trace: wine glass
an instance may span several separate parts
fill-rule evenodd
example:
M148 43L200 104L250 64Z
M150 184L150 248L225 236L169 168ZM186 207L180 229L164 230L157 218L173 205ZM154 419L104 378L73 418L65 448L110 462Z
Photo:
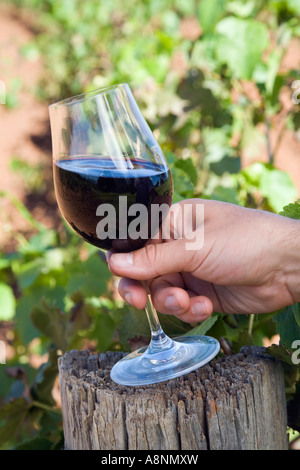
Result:
M128 252L140 248L159 230L164 217L160 215L155 222L151 217L153 207L171 206L173 189L171 174L163 154L158 144L140 111L128 84L120 84L114 86L75 96L53 104L49 106L53 153L54 186L58 205L65 220L80 237L101 249ZM162 330L157 313L148 294L146 311L151 331L151 340L149 346L130 353L115 364L111 371L111 379L119 384L137 386L165 381L187 373L207 363L218 353L220 346L216 339L205 336L184 336L171 339Z

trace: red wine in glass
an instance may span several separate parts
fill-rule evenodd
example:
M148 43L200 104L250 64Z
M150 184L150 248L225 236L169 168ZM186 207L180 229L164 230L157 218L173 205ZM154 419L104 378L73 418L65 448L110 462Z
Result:
M133 167L122 170L114 167L111 160L100 156L80 156L75 158L70 158L54 162L54 177L57 201L64 218L77 234L91 244L105 250L130 251L143 247L151 236L151 230L155 231L154 221L151 220L151 207L154 203L159 206L163 204L171 205L172 199L172 180L170 170L163 167L156 163L131 159ZM144 235L133 239L128 236L128 230L124 230L124 224L128 225L134 220L133 216L121 214L120 197L126 198L126 210L130 212L130 208L137 204L144 205L146 217L140 217L139 225L147 225L147 229ZM102 217L97 216L97 208L109 201L115 211L115 219L111 221L116 225L111 237L103 224L100 224L101 219L107 218L107 214L103 214ZM155 221L157 230L162 221L162 217L159 222ZM103 237L99 232L103 226ZM124 236L120 240L120 235Z

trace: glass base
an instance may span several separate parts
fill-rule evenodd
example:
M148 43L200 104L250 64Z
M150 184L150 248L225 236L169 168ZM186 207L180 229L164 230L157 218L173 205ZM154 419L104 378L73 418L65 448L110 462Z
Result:
M220 349L220 345L218 341L212 337L199 335L197 336L184 336L175 338L169 341L167 348L157 351L150 346L142 348L129 354L116 363L111 370L111 379L115 382L122 385L134 386L158 383L186 374L206 364L216 356Z

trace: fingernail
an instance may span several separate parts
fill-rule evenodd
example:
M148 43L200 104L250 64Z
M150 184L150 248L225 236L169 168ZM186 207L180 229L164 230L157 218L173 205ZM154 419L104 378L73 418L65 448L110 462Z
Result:
M180 308L180 307L175 297L176 296L170 295L166 298L165 304L166 308L170 309L171 310L179 310Z
M205 303L200 301L199 301L193 305L191 310L193 315L194 315L197 317L201 317L205 316L206 312L205 307Z
M132 253L115 253L111 255L110 260L111 261L117 266L121 268L122 268L134 265L133 264L133 257Z
M128 292L127 291L124 295L125 301L130 304L131 304L131 294Z

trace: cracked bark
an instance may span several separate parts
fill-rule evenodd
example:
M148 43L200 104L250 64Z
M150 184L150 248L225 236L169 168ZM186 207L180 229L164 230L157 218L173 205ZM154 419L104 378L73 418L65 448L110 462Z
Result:
M104 354L90 355L89 351L69 351L59 359L59 370L65 444L65 449L136 450L231 450L274 450L288 449L286 405L283 371L280 363L264 353L264 349L255 347L243 347L239 354L216 359L203 367L182 377L158 384L135 387L130 387L118 385L111 381L109 373L113 364L122 357L124 353L108 352Z

